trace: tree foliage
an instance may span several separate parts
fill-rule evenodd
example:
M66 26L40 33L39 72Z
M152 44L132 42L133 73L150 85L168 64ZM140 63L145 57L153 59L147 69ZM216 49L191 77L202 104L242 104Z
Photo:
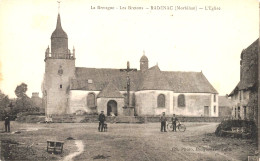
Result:
M28 97L26 94L27 88L27 84L23 83L22 83L16 87L15 92L15 93L18 98L27 97Z
M15 104L15 108L14 109L17 113L21 112L25 112L32 108L33 104L31 98L29 98L26 94L27 88L27 84L23 83L22 83L16 87L15 92L15 93L17 97Z
M5 95L0 89L0 109L1 113L5 111L5 109L9 106L10 102L10 100L8 96L9 95Z
M8 96L9 95L5 95L0 89L0 106L1 110L3 108L9 107L8 106L10 102L10 100Z

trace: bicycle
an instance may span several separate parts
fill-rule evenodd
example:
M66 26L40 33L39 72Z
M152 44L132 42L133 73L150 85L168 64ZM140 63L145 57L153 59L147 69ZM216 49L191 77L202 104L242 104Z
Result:
M180 132L184 132L186 130L186 126L179 121L178 122L176 125L176 129L177 127ZM172 122L169 122L167 125L167 129L170 129L168 128L173 129L173 125Z

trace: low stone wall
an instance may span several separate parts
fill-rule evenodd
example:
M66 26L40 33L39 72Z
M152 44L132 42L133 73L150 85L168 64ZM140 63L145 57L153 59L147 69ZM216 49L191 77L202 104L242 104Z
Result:
M98 123L98 115L55 115L57 116L52 116L52 121L55 123ZM155 122L159 122L160 118L160 116L138 116L134 117L126 116L120 116L116 117L106 117L106 121L110 123L142 123ZM223 117L191 117L179 116L178 119L182 122L220 122L227 118ZM16 119L16 121L20 122L33 123L41 122L45 122L45 116L29 115L25 116L21 116ZM171 121L171 117L167 117L168 121Z
M227 118L225 117L192 117L188 116L190 117L186 116L188 117L183 116L179 116L177 117L179 121L184 122L220 122L224 120L225 119ZM159 122L160 118L160 116L146 116L145 119L146 121L144 122ZM167 117L167 120L170 121L171 121L171 117Z
M15 121L20 122L31 123L44 122L45 120L45 116L33 115L29 115L25 116L20 116L15 119Z
M136 116L138 117L124 116L120 116L116 117L106 117L106 122L113 123L143 123L145 122L145 118L144 117L140 117ZM84 123L82 122L98 122L98 116L86 116L85 118L80 121L80 122Z

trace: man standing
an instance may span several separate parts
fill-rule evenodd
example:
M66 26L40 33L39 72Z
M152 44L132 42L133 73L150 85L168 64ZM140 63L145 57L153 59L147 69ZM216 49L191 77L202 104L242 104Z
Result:
M101 111L101 114L99 116L99 125L98 130L102 132L103 132L104 125L105 119L104 111ZM100 128L101 125L101 130Z
M173 116L171 119L173 127L173 130L171 130L176 132L176 123L178 120L176 116L175 115L174 113Z
M8 114L6 115L4 121L5 119L5 132L10 132L10 118Z
M161 126L161 131L162 133L164 129L164 132L168 132L166 130L166 123L167 119L165 115L165 112L163 112L161 118L160 116Z

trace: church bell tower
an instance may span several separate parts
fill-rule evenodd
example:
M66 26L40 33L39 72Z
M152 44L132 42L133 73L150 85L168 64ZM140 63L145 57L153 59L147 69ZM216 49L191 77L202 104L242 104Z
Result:
M75 49L71 52L68 48L68 37L66 33L62 28L60 14L58 14L56 28L51 36L51 51L48 45L45 54L45 70L43 86L43 102L45 109L45 115L65 114L69 112L69 104L70 84L70 80L75 77Z
M142 72L146 71L149 67L149 63L148 59L145 55L145 53L143 50L143 55L140 60L140 71Z

